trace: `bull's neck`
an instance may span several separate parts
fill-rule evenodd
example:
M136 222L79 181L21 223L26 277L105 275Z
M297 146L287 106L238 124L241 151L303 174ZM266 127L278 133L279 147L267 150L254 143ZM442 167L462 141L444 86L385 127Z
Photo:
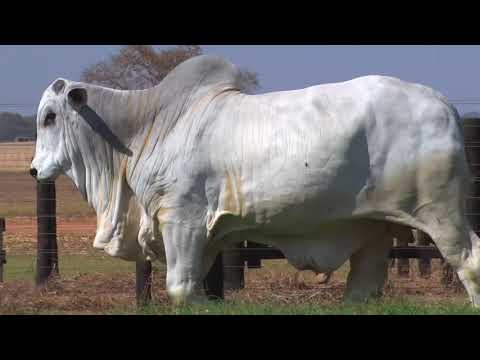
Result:
M79 126L69 134L76 139L73 143L78 143L78 148L72 151L72 163L71 176L77 187L90 204L96 211L100 218L113 220L118 207L119 195L124 191L126 170L129 157L115 149L97 134L88 126ZM147 90L135 91L122 91L93 86L88 88L88 105L105 123L120 141L135 154L135 135L143 132L144 128L149 130L156 115L157 104L155 104L155 88Z
M149 127L155 118L159 110L160 106L157 95L158 89L154 88L144 90L124 91L94 86L88 87L89 99L89 105L103 120L110 129L126 147L135 146L134 141L139 133L146 127Z
M169 180L164 173L168 173L166 165L172 163L175 157L185 152L192 153L185 150L196 142L190 140L202 127L203 122L197 112L188 110L196 107L191 104L197 104L198 109L204 107L215 98L222 94L237 90L221 86L215 88L193 89L171 94L167 86L158 86L147 90L137 91L122 91L93 86L88 89L88 105L103 120L113 133L132 154L128 156L116 150L98 135L94 135L93 130L87 126L83 126L81 136L74 135L78 140L73 143L79 143L80 160L71 162L77 166L85 166L76 170L78 182L77 186L97 212L97 215L108 213L113 216L113 212L117 209L118 197L122 192L121 187L128 183L142 205L149 208L153 198L162 192L156 188L161 185L167 187ZM168 151L163 152L168 139L177 127L184 130L177 132L181 138L174 138ZM157 186L149 186L153 180ZM82 171L86 175L82 179ZM190 137L182 135L188 133Z

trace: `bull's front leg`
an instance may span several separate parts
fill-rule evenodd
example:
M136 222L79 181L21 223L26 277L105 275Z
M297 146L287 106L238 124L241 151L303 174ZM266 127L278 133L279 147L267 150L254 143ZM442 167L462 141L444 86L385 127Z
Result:
M167 293L172 303L176 306L194 302L204 302L206 299L203 289L203 280L206 275L204 253L206 238L206 229L201 227L191 227L187 224L183 223L171 223L162 225L162 234L164 242L166 256L167 270L166 283Z

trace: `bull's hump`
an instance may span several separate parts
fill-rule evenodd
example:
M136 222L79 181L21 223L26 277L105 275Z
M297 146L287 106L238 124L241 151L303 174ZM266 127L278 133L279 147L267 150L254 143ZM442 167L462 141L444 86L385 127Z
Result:
M180 92L190 90L194 88L222 85L229 85L237 88L239 79L239 71L233 64L217 56L201 55L189 59L185 61L172 70L162 81L158 86L168 88L171 93Z

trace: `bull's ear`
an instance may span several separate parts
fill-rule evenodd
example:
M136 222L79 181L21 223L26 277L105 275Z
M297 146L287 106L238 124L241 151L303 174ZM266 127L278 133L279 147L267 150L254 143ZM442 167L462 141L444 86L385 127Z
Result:
M53 83L52 88L56 95L58 95L64 90L66 83L63 79L58 79Z
M73 108L78 110L87 104L87 93L86 89L82 88L74 88L69 91L67 96L68 98L69 103L71 104Z

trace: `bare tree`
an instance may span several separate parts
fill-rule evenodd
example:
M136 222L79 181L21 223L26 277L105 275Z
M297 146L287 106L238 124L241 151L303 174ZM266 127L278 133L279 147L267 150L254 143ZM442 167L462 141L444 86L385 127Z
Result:
M155 86L174 68L182 62L192 57L203 54L200 46L194 45L183 45L159 51L150 45L129 45L122 47L118 53L110 56L108 60L97 63L90 66L81 73L81 81L118 89L126 90L143 89ZM245 68L241 68L241 90L246 93L251 93L259 88L258 74Z

